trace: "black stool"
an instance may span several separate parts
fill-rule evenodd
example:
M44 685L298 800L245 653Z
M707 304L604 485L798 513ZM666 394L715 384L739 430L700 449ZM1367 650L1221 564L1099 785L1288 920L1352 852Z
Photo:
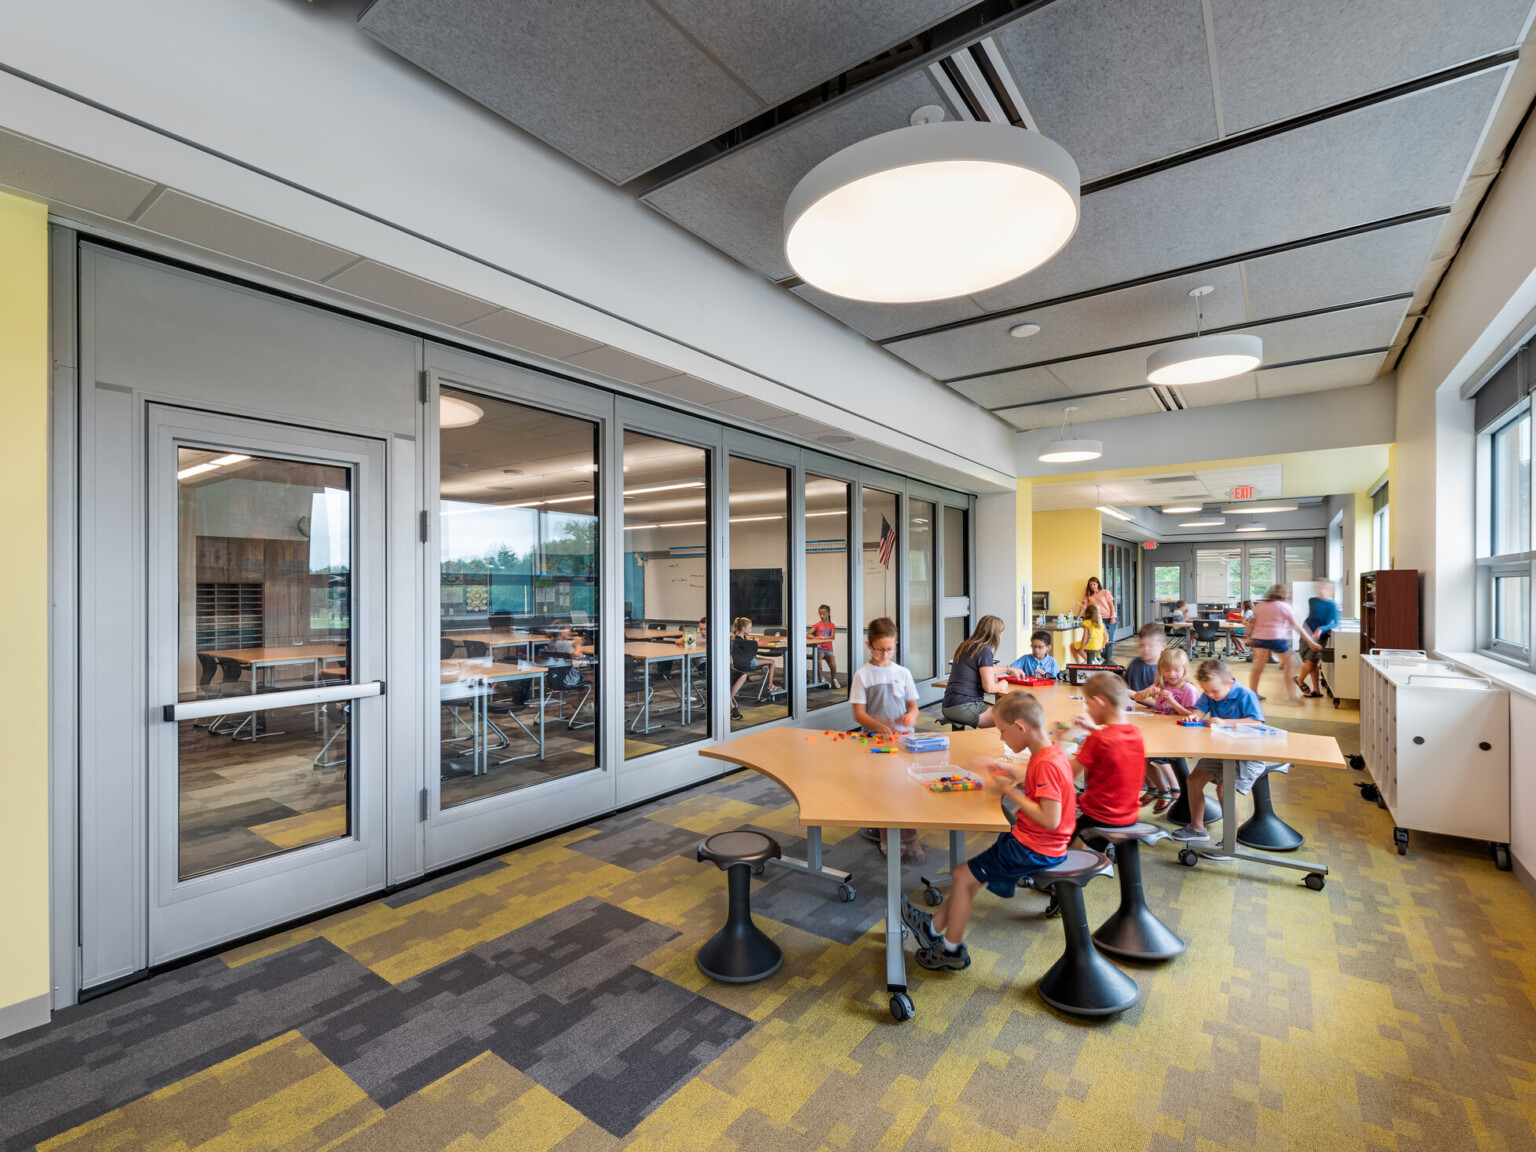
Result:
M1277 815L1273 807L1268 777L1271 772L1290 766L1277 764L1268 767L1252 787L1251 792L1254 808L1252 816L1240 826L1236 834L1237 842L1245 847L1270 851L1293 851L1304 844L1304 837Z
M1164 818L1178 827L1190 824L1190 803L1188 793L1188 771L1186 759L1181 757L1168 760L1180 788L1180 796L1163 814ZM1222 814L1219 803L1207 795L1205 801L1205 825L1207 826L1220 821Z
M1099 949L1112 955L1136 960L1157 961L1172 959L1185 951L1186 943L1168 928L1147 906L1143 889L1139 856L1140 843L1152 844L1169 837L1166 832L1149 823L1137 823L1123 828L1087 827L1078 831L1085 839L1096 838L1116 845L1114 861L1121 892L1120 907L1091 935Z
M1110 860L1104 854L1082 850L1069 850L1063 863L1032 874L1032 883L1038 889L1049 889L1059 902L1066 946L1064 954L1040 980L1037 989L1041 999L1054 1008L1074 1014L1094 1016L1115 1014L1133 1006L1141 999L1137 983L1107 961L1095 947L1088 928L1082 886L1095 877L1112 872Z
M711 835L698 845L696 858L713 862L728 874L728 914L725 926L700 948L696 958L699 969L713 980L730 983L746 983L761 980L773 974L782 964L781 948L752 922L750 907L750 875L762 873L768 860L781 858L781 847L770 836L753 831L737 830Z

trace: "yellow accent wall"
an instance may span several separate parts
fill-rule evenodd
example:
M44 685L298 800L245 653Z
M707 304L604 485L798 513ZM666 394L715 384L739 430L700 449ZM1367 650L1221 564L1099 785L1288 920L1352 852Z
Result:
M47 430L49 359L48 334L48 238L46 205L0 193L0 420L0 511L6 535L5 559L0 566L0 649L10 657L0 663L0 731L5 732L5 750L0 764L0 877L0 1012L50 992L49 915L47 684L48 618Z
M1031 522L1032 577L1034 590L1050 592L1051 613L1069 611L1072 605L1080 600L1088 578L1101 575L1101 514L1095 509L1068 510L1032 513Z

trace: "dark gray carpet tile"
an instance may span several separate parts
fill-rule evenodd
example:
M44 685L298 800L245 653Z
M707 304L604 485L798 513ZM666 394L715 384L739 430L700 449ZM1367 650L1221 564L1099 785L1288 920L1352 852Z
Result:
M398 909L455 887L460 884L505 869L508 865L501 859L493 858L464 868L450 872L380 899L379 903L394 909Z
M266 797L203 810L182 812L179 822L180 837L184 842L219 835L229 828L246 828L298 815L300 811Z
M776 808L792 803L789 793L781 786L765 776L755 772L740 772L703 786L703 792L750 804Z
M0 1146L27 1147L235 1055L314 1018L365 1002L389 985L326 940L313 940L233 969L214 957L58 1014L52 1026L0 1042Z
M674 856L692 852L702 838L699 833L641 817L634 820L622 819L622 826L614 826L621 821L604 821L602 833L570 844L571 848L598 859L635 871L644 871Z

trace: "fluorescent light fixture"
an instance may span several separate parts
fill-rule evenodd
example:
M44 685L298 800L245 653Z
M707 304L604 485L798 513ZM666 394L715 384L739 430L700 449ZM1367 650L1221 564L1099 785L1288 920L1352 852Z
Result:
M1210 518L1180 522L1179 527L1187 528L1208 527L1213 527L1225 525L1225 519L1220 517L1210 517Z
M825 511L805 512L806 518L817 517L840 516L847 516L846 511L840 510L834 511Z
M645 523L640 524L626 525L624 530L631 530L653 528L667 528L689 526L699 526L707 524L706 520L693 520L689 521L663 522L651 524Z
M1257 523L1245 524L1234 528L1234 532L1257 532L1266 530L1265 524Z
M1069 434L1071 412L1076 411L1078 406L1069 406L1064 409L1062 426L1057 438L1042 447L1037 456L1038 461L1048 463L1059 463L1080 462L1100 458L1102 454L1102 441L1072 438Z
M949 121L918 124L861 140L816 165L797 184L785 206L785 254L795 273L812 286L841 297L875 302L898 303L953 298L1008 282L1048 261L1069 241L1078 226L1080 178L1076 164L1062 146L1035 132L998 123Z
M240 454L230 454L217 458L210 463L215 467L221 467L230 465L250 459L250 455Z
M1165 506L1161 509L1164 514L1173 515L1199 513L1203 511L1203 505L1197 504L1190 505L1175 505Z
M692 481L641 488L623 490L623 496L634 496L683 489L693 489L705 487L704 481Z
M206 462L177 471L177 479L182 480L211 471L216 470L218 465L210 462Z
M1167 345L1152 352L1146 361L1147 380L1155 385L1174 386L1194 384L1230 378L1255 369L1262 361L1262 340L1257 336L1235 333L1203 336L1203 298L1214 290L1210 285L1195 287L1187 294L1197 302L1196 338Z
M557 505L591 500L595 497L591 494L578 495L558 498L544 499L499 505L505 508L522 508Z
M738 523L780 520L784 519L783 514L777 514L773 515L729 517L729 523Z
M1241 503L1225 505L1222 510L1224 513L1237 514L1268 514L1294 512L1298 510L1299 504L1292 502L1268 502L1257 501L1249 503Z
M1133 521L1134 517L1116 508L1106 505L1100 505L1095 508L1102 513L1123 521Z
M485 413L479 406L450 395L439 395L439 420L440 428L455 428L471 426L479 421Z

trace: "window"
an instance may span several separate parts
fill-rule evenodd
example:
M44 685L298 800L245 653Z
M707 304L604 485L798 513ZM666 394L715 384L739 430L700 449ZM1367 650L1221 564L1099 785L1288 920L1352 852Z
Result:
M1284 545L1284 582L1289 584L1314 580L1315 562L1315 549L1313 545L1288 545Z
M440 429L440 661L443 680L440 715L440 805L445 809L596 767L598 620L597 426L591 422L444 388L442 398L480 413L472 422Z
M1478 559L1479 648L1534 669L1531 638L1533 571L1531 477L1531 412L1524 401L1482 434L1479 455L1479 504L1481 553ZM1373 520L1373 546L1387 532L1386 521L1377 532ZM1379 520L1390 510L1384 506L1375 513Z
M898 524L897 497L892 494L865 487L862 491L863 619L855 647L862 663L864 630L873 619L887 617L899 623L899 612L896 565ZM907 637L899 637L903 644Z
M807 636L815 642L808 647L808 677L806 705L808 711L845 701L854 658L860 650L852 640L857 629L850 629L850 557L848 543L850 483L808 474L805 479L805 564Z
M1390 541L1390 505L1385 505L1374 512L1372 522L1372 554L1373 568L1377 570L1386 570L1391 568Z
M1154 590L1154 599L1159 602L1176 602L1181 596L1181 584L1182 566L1177 564L1171 565L1155 565L1153 570Z
M908 668L918 681L934 676L934 527L935 505L930 502L913 499L908 501L908 576L909 634L906 647Z
M1242 549L1238 547L1196 549L1197 589L1197 602L1202 603L1224 603L1242 599Z
M954 652L970 633L970 602L968 510L947 506L941 509L944 547L943 557L944 577L944 611L941 671L947 671L951 664Z
M1274 546L1249 546L1248 551L1248 561L1247 594L1242 598L1257 601L1262 600L1270 587L1278 582L1276 571L1276 550Z
M788 615L791 604L789 576L789 469L734 456L729 458L729 601L731 661L732 730L788 717L790 701L785 679L790 667L790 643L804 644L798 625L792 629Z

